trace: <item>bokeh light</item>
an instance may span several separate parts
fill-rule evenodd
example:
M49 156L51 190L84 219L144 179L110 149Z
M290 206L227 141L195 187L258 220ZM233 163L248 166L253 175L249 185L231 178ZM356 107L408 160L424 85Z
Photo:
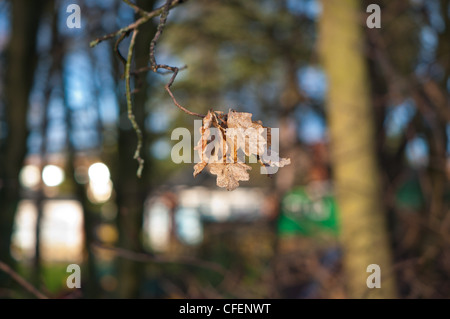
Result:
M50 187L54 187L59 185L63 182L64 178L64 171L59 167L55 165L49 165L45 166L42 172L42 179L45 185L49 186Z
M112 195L113 185L110 179L110 172L107 166L102 163L98 162L91 165L88 170L89 182L88 193L88 197L91 202L96 203L104 203L108 201Z
M88 175L91 183L96 183L100 184L109 182L110 177L110 173L108 167L104 164L99 162L91 165L88 170Z
M20 182L24 187L32 189L36 187L37 187L40 182L41 179L40 174L40 169L35 165L27 165L22 168L22 169L19 176Z

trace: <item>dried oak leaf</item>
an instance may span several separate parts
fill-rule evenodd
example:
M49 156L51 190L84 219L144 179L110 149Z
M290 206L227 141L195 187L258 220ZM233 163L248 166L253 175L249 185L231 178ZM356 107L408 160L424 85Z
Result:
M280 168L285 166L291 164L291 162L290 158L282 158L277 155L279 154L273 151L272 151L274 156L280 160L276 161L272 161L272 158L265 153L260 157L261 162L263 162L266 166L270 166L275 167L273 166L280 167Z
M236 189L239 185L239 181L249 181L249 175L247 170L251 170L251 167L245 164L241 163L211 163L209 165L211 174L217 175L217 186L226 188L230 191Z
M198 152L201 162L194 165L194 177L198 175L208 165L210 169L210 173L217 176L217 186L226 188L230 191L236 189L239 185L239 181L249 181L249 176L248 171L251 167L237 160L237 149L242 149L247 156L256 155L259 159L262 165L268 167L281 167L290 164L290 159L280 158L277 153L270 153L274 156L268 156L266 151L271 148L271 138L270 129L263 127L260 121L256 122L251 120L253 114L231 110L226 114L219 112L211 111L203 118L202 127L200 128L201 138L194 149ZM217 131L213 132L212 129L216 127ZM232 152L227 153L228 149Z
M228 128L226 132L227 143L229 143L233 152L236 152L238 148L241 148L248 157L252 154L259 155L263 154L267 141L262 135L264 132L264 128L260 122L253 122L251 119L253 114L242 112L237 112L231 109L228 114L227 124Z
M201 162L197 163L194 167L194 171L193 176L195 177L200 173L201 173L203 169L207 166L207 163L205 162Z
M220 127L218 123L218 115L220 116L222 112L215 112L209 111L207 115L203 119L203 123L200 129L201 137L197 144L194 148L198 153L200 160L201 161L194 166L194 172L193 174L195 178L205 167L209 163L220 162L223 156L226 152L226 144L223 135L223 131ZM214 133L216 134L211 134L211 127L218 129ZM209 138L214 136L214 139L208 143Z

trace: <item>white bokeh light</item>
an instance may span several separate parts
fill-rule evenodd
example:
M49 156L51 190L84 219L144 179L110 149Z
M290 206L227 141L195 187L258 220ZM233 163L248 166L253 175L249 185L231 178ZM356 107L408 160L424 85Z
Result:
M108 167L104 164L99 162L93 164L89 167L88 172L89 178L91 182L101 184L107 184L110 179L110 173Z
M29 188L35 188L39 183L41 178L40 175L40 168L35 165L27 165L22 168L22 169L20 173L20 181L23 186Z
M112 182L109 179L108 182L104 183L90 183L88 189L88 197L92 203L102 203L107 202L110 198L112 194L113 186Z
M88 170L89 182L88 193L88 197L92 203L102 203L106 202L110 199L113 189L113 185L110 179L110 172L107 166L100 162L98 162L91 165Z
M59 167L55 165L49 165L45 166L42 172L42 179L45 185L52 187L57 186L63 182L64 178L64 171Z

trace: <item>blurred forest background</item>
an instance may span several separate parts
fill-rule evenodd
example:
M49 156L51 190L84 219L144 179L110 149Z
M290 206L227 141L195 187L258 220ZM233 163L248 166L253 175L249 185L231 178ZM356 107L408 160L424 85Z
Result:
M210 109L227 112L229 108L253 114L253 120L261 120L265 126L280 128L280 154L293 162L271 177L261 175L255 163L249 180L231 193L216 186L214 177L205 172L193 179L193 164L175 164L171 159L172 147L179 141L171 140L171 130L182 126L193 132L195 118L178 110L164 88L171 75L135 71L149 66L149 48L160 18L154 17L138 28L131 69L134 115L144 134L142 154L145 164L141 179L136 177L137 163L133 158L138 139L127 116L124 68L116 49L126 58L130 42L129 33L115 49L117 37L90 47L90 41L121 29L163 5L165 1L137 0L138 11L127 1L101 0L0 1L0 298L450 298L449 138L450 134L450 6L448 0L364 0L266 0L260 1L174 0L164 31L155 48L157 62L184 68L171 86L178 101L192 111L204 114ZM81 265L81 289L69 289L66 284L68 264ZM381 289L369 289L366 284L368 264L381 266ZM381 6L381 28L368 28L366 7L373 3ZM74 2L81 7L81 28L67 28L68 6Z

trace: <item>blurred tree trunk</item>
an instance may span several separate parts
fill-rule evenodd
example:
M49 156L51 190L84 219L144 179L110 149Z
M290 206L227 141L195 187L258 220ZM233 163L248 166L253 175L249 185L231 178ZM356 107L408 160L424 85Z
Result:
M68 175L74 186L74 193L77 199L82 206L83 213L84 246L86 259L84 262L87 271L82 270L83 274L82 290L84 298L101 298L97 263L92 244L96 242L96 231L99 223L97 215L99 215L94 204L89 201L85 185L79 183L75 178L76 162L76 151L73 139L73 112L68 99L68 85L62 69L62 56L59 56L55 59L58 61L60 68L59 76L61 77L62 89L64 93L65 118L67 129L66 141L68 154L67 165Z
M449 15L450 5L449 1L441 0L440 5L445 29L439 33L439 40L436 54L436 58L442 69L443 75L441 80L436 83L431 81L425 85L424 89L428 100L437 115L434 119L435 121L430 133L426 133L430 149L428 170L432 189L430 206L431 220L438 228L441 225L448 210L448 205L445 205L444 197L448 190L448 179L445 173L447 170L447 152L448 138L447 131L449 116L450 98L448 94L448 85L450 78L450 19Z
M347 290L350 298L395 298L396 292L391 262L391 252L385 216L381 199L380 174L376 160L373 115L369 98L369 80L363 54L364 42L361 27L361 9L358 0L322 0L323 12L320 23L320 47L323 64L329 80L329 88L327 100L329 125L332 151L332 166L339 209L341 216L342 233L341 237L344 254L344 265L346 273ZM381 269L381 289L367 287L366 280L370 274L366 270L369 264L378 264Z
M137 162L133 157L137 143L136 134L126 118L126 105L122 98L121 109L121 121L125 121L119 131L118 155L119 159L116 179L114 183L117 192L119 243L121 248L137 252L142 251L142 228L144 204L147 193L148 178L150 178L152 167L149 161L147 143L144 135L144 146L141 151L141 157L146 160L141 179L136 176L138 166ZM144 274L144 265L135 261L124 259L119 259L119 298L137 298L140 294L140 288ZM136 39L135 50L135 68L146 67L149 61L149 49L150 43L156 31L156 27L150 22L141 28ZM134 81L135 87L139 88L139 92L133 95L133 112L141 130L145 134L145 106L148 94L147 74L142 74L139 79ZM151 11L156 1L138 1L138 5L145 10Z
M11 262L10 251L11 238L15 213L20 195L20 188L18 177L27 149L27 115L29 95L32 85L37 58L36 53L36 36L43 6L43 1L35 1L17 0L10 2L12 19L10 41L7 56L7 69L5 85L7 129L7 139L0 152L0 260ZM4 287L6 278L0 273L0 287Z
M42 139L39 151L40 165L41 172L47 164L48 138L47 134L49 121L48 111L50 99L53 88L51 78L55 72L61 70L62 58L62 49L58 40L58 14L57 10L54 10L54 2L50 0L47 4L47 10L51 12L51 44L49 53L52 57L52 63L47 76L44 80L47 84L44 91L44 103L42 106L42 111L43 117L40 128L40 134ZM33 268L31 278L33 283L38 287L41 283L42 268L41 261L41 227L44 208L45 195L44 190L45 186L41 178L36 198L37 215L35 229L35 254L33 262Z

